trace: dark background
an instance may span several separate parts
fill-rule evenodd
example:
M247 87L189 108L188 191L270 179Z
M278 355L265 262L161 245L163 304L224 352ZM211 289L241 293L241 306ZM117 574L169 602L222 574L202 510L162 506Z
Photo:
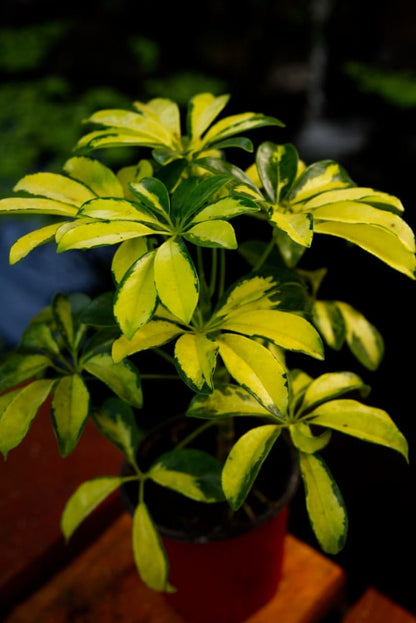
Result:
M184 103L193 93L205 90L232 95L226 114L252 110L276 116L286 123L286 129L276 129L275 142L295 142L303 160L334 158L345 166L356 183L398 195L404 203L406 220L416 229L414 191L416 145L415 124L416 94L416 21L413 1L313 0L262 0L179 2L104 1L100 2L46 2L31 0L3 0L0 13L0 196L8 196L15 182L28 171L59 170L80 134L80 121L95 109L113 106L129 107L130 101L163 95ZM372 387L371 404L388 410L410 443L410 467L393 452L336 434L325 455L345 497L350 519L350 535L345 550L334 559L347 570L352 599L369 583L416 613L414 584L415 528L415 409L414 405L415 301L414 283L360 250L336 241L323 241L321 254L312 255L310 267L330 266L326 284L331 297L349 301L374 323L386 339L386 355L378 373L357 370ZM87 269L83 253L70 252L57 258L53 249L41 248L15 267L7 267L8 247L30 224L3 217L0 223L0 288L2 292L0 338L4 348L15 345L27 319L48 303L54 290L100 289L100 272L106 258L96 252L94 264ZM316 547L304 514L301 494L294 501L290 520L292 532ZM356 365L346 352L336 358L330 353L327 360L335 370ZM43 269L54 261L54 272L45 279ZM263 133L259 130L251 139L260 141Z

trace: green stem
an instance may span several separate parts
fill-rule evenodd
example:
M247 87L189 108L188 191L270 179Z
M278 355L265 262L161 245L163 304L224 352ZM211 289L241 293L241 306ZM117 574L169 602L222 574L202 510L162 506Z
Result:
M218 289L219 293L219 297L221 297L224 292L225 287L226 267L226 258L224 249L220 249L220 266L219 287Z
M180 449L186 446L203 432L210 427L218 423L215 421L207 421L199 427L193 431L186 437L180 442L176 445L175 449Z
M210 282L209 289L209 291L211 298L214 294L215 290L215 286L217 278L218 262L218 251L215 247L212 251L211 277Z
M253 268L253 272L255 272L259 270L263 265L272 251L274 247L274 239L272 238L262 255L260 257L258 261Z

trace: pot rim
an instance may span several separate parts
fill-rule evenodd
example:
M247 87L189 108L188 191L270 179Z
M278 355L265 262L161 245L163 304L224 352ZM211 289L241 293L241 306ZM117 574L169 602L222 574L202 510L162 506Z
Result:
M162 537L186 543L197 543L202 544L216 541L220 541L241 536L264 524L276 516L286 508L297 491L300 481L300 471L297 459L296 451L289 439L287 431L283 431L279 438L282 439L288 449L289 473L284 491L279 498L274 501L268 508L259 514L252 520L247 525L235 527L228 535L223 532L218 534L212 533L205 535L198 536L186 534L183 530L175 528L170 528L158 522L157 527ZM166 427L171 423L185 418L187 416L177 415L161 422L153 428L139 445L139 449L143 442L148 439L148 436ZM133 515L135 507L124 484L120 488L121 497L128 511ZM121 473L125 475L129 468L127 461L123 461ZM223 502L228 505L227 501Z

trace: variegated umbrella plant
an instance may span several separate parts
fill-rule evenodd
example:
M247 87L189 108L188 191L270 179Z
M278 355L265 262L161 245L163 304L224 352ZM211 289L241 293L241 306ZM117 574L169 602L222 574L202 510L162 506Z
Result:
M324 345L337 351L346 344L360 364L375 371L383 355L383 338L372 324L346 301L320 300L318 294L326 269L310 272L300 267L304 253L324 235L339 237L370 253L406 276L415 279L415 242L413 233L402 217L403 206L397 197L355 184L344 169L332 160L304 164L294 145L263 141L256 150L251 140L241 135L250 130L283 125L278 119L251 112L217 119L230 98L206 93L193 96L187 108L185 135L181 131L181 116L177 103L163 98L134 103L134 110L106 110L95 113L87 122L99 127L83 136L60 174L44 172L30 173L15 185L16 196L0 200L0 212L15 215L40 214L48 218L46 224L16 240L10 251L10 263L20 261L38 246L55 241L57 252L103 246L113 246L111 269L114 288L92 300L85 294L64 295L58 292L49 307L32 320L16 350L8 354L0 368L0 448L5 457L25 436L40 406L50 395L53 425L63 457L75 448L88 417L93 419L100 431L121 450L134 471L132 476L107 476L83 483L68 501L61 520L66 538L103 499L127 481L137 481L139 496L133 522L133 548L140 576L152 589L169 592L168 561L147 505L146 482L150 480L195 500L212 504L227 499L233 510L242 507L262 465L282 431L286 430L297 452L311 525L323 550L335 554L344 546L347 530L347 515L340 491L321 454L334 430L391 448L408 458L407 442L386 411L367 405L368 387L357 373L331 370L315 378L298 368L288 368L288 352L308 366L308 357L324 360ZM140 416L147 373L141 369L141 353L152 351L173 367L171 376L194 392L186 415L203 420L200 428L232 426L233 418L246 416L259 423L230 443L224 458L192 448L193 437L163 455L144 473L136 463L136 448L141 437ZM135 162L114 172L92 151L114 147L135 147ZM254 162L244 169L227 157L229 147L255 154ZM107 387L104 402L96 381ZM252 228L257 239L249 239Z

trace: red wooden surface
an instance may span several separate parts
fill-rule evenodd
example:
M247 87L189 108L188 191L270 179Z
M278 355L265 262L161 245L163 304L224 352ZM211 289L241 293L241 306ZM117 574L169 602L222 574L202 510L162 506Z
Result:
M416 617L400 606L389 599L374 588L370 587L351 609L343 620L343 623L416 623Z
M94 521L87 522L66 546L60 528L60 516L66 501L76 487L85 480L96 476L119 474L122 456L96 429L92 424L88 424L77 447L71 455L63 459L59 455L57 443L51 426L49 409L46 405L36 417L27 436L20 446L10 451L6 462L0 456L0 613L16 600L20 599L83 547L85 543L95 537L123 509L117 495L113 495L94 516Z
M132 519L125 513L90 546L25 602L14 609L3 623L183 623L183 619L173 611L161 594L150 590L140 581L135 568L131 548L131 533ZM270 602L248 619L245 623L317 623L328 613L337 601L344 585L345 577L341 568L325 557L289 534L285 542L286 553L283 564L283 578L278 590Z

